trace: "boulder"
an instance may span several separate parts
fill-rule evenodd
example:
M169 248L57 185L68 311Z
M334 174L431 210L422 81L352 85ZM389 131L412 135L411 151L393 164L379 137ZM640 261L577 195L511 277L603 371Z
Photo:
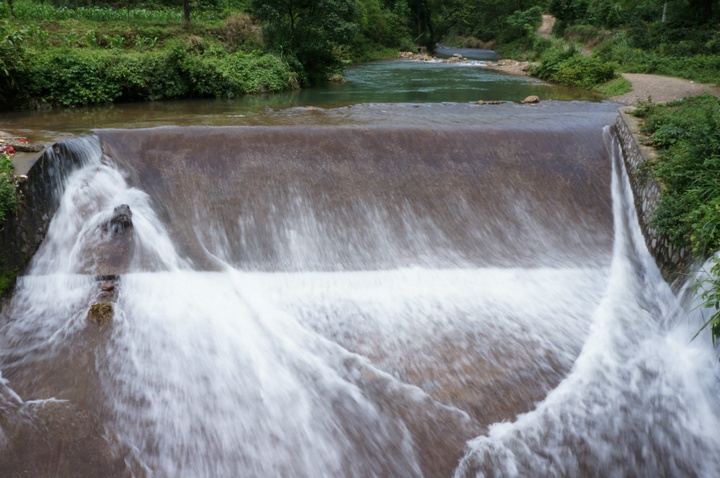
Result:
M527 97L522 101L522 103L527 104L533 104L538 103L540 102L540 98L538 96L532 95Z
M118 276L127 272L134 253L135 245L135 235L133 231L132 212L127 204L123 204L114 208L112 217L98 228L96 232L84 238L84 243L80 273L93 274L101 278Z
M106 225L106 229L114 234L122 233L127 228L132 227L132 212L129 206L125 204L114 207L113 216L111 219Z

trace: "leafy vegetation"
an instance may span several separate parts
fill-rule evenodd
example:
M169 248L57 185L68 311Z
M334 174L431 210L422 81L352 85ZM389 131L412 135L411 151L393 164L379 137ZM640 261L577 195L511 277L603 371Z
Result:
M701 258L707 257L720 248L720 147L720 99L710 95L701 95L665 105L646 105L637 113L645 118L642 131L648 135L652 144L660 153L660 160L651 166L653 174L663 185L664 189L654 222L655 226L677 246L690 248L694 255Z
M544 56L542 62L537 66L531 69L531 74L540 78L555 82L589 89L608 82L616 78L616 64L603 61L596 57L583 56L580 52L573 47L549 50Z
M4 297L7 293L11 290L15 283L17 274L15 271L7 270L0 264L0 298ZM2 303L0 303L0 311L2 307Z
M703 260L715 254L720 248L720 99L710 95L701 95L665 105L643 103L636 113L645 119L642 130L648 136L652 144L660 153L659 160L650 166L650 170L663 186L660 201L652 224L677 247L687 248L699 259ZM705 326L710 326L714 340L720 338L720 262L715 259L701 295L703 305L716 311Z
M357 28L360 17L359 4L354 0L252 0L252 12L264 22L265 37L272 48L281 53L287 51L291 56L291 62L301 67L303 83L314 82L340 70L341 66L339 56L335 50L350 45L357 32Z
M696 284L697 289L700 293L698 303L702 308L712 311L710 316L696 334L694 338L698 336L705 328L710 327L711 336L714 344L720 337L720 259L716 256L711 259L711 268L707 273L706 278Z
M19 203L15 185L15 178L13 174L13 163L9 156L5 153L0 153L0 229L6 218L15 213L18 207Z

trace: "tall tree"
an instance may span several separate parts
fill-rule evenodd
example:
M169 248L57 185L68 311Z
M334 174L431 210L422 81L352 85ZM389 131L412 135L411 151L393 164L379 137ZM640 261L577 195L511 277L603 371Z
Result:
M190 12L191 12L189 0L183 0L183 9L184 19L185 23L190 23Z
M270 45L284 54L288 53L301 63L308 82L312 83L325 77L334 70L339 69L341 64L334 50L352 43L361 20L360 8L356 0L252 0L252 13L263 21L266 38Z

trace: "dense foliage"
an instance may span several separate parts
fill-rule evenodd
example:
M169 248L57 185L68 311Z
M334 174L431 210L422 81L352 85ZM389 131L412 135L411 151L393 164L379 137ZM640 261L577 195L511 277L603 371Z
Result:
M660 151L660 159L652 165L652 172L663 185L664 189L654 222L661 233L669 238L677 246L690 248L696 257L705 258L720 248L720 161L720 99L710 95L701 95L665 105L648 104L639 109L639 114L645 117L643 132L647 133L653 146Z
M586 88L617 91L628 86L616 77L618 71L645 72L678 76L705 82L720 83L720 0L513 0L315 0L147 0L142 3L101 0L12 0L12 19L8 0L0 4L0 57L0 106L57 104L76 105L122 100L173 98L185 96L209 96L230 97L251 92L271 91L325 80L350 62L368 60L425 45L431 51L441 40L445 45L495 48L502 54L519 59L541 60L534 74L548 80ZM545 12L558 18L552 38L535 34ZM26 79L43 69L61 66L73 71L59 72L57 80L46 77L30 82ZM270 77L251 71L267 63L276 76ZM80 76L78 92L60 91ZM190 8L192 22L186 22L184 7ZM119 77L112 71L122 71L128 78ZM152 79L138 80L150 72ZM87 52L69 53L71 48Z
M689 249L699 259L703 260L720 250L720 134L720 99L707 94L664 105L645 103L635 113L645 118L643 132L649 135L650 142L660 153L659 160L650 166L650 170L663 186L660 202L653 220L654 226L676 246ZM720 262L716 259L701 295L702 304L717 311L720 304ZM715 312L706 325L711 327L713 339L720 339L720 312Z
M361 17L359 3L355 0L252 0L252 13L264 22L266 38L272 48L280 52L286 51L301 65L303 76L311 80L317 80L341 69L341 64L334 48L350 45L357 32L357 28Z
M614 79L617 65L611 62L604 62L596 56L584 56L574 48L565 48L551 49L545 55L541 64L532 69L531 73L537 77L559 83L586 88L591 88Z
M13 165L12 161L8 155L4 153L0 153L0 229L6 218L15 213L18 207L18 199L15 186L15 178L13 174Z

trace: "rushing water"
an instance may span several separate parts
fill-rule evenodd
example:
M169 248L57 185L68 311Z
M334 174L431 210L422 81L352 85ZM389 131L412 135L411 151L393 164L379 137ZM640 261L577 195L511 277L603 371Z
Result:
M258 125L246 117L240 126L179 126L139 129L98 129L93 136L66 142L84 164L58 188L63 197L47 236L0 318L0 476L157 476L161 477L472 476L717 476L720 472L720 406L716 356L706 336L690 341L701 320L686 313L661 278L642 242L617 146L602 127L615 119L613 105L545 102L535 106L381 104L319 110L289 109ZM110 299L116 311L111 322L102 326L87 320L91 304ZM121 203L131 208L133 227L118 235L106 226Z

